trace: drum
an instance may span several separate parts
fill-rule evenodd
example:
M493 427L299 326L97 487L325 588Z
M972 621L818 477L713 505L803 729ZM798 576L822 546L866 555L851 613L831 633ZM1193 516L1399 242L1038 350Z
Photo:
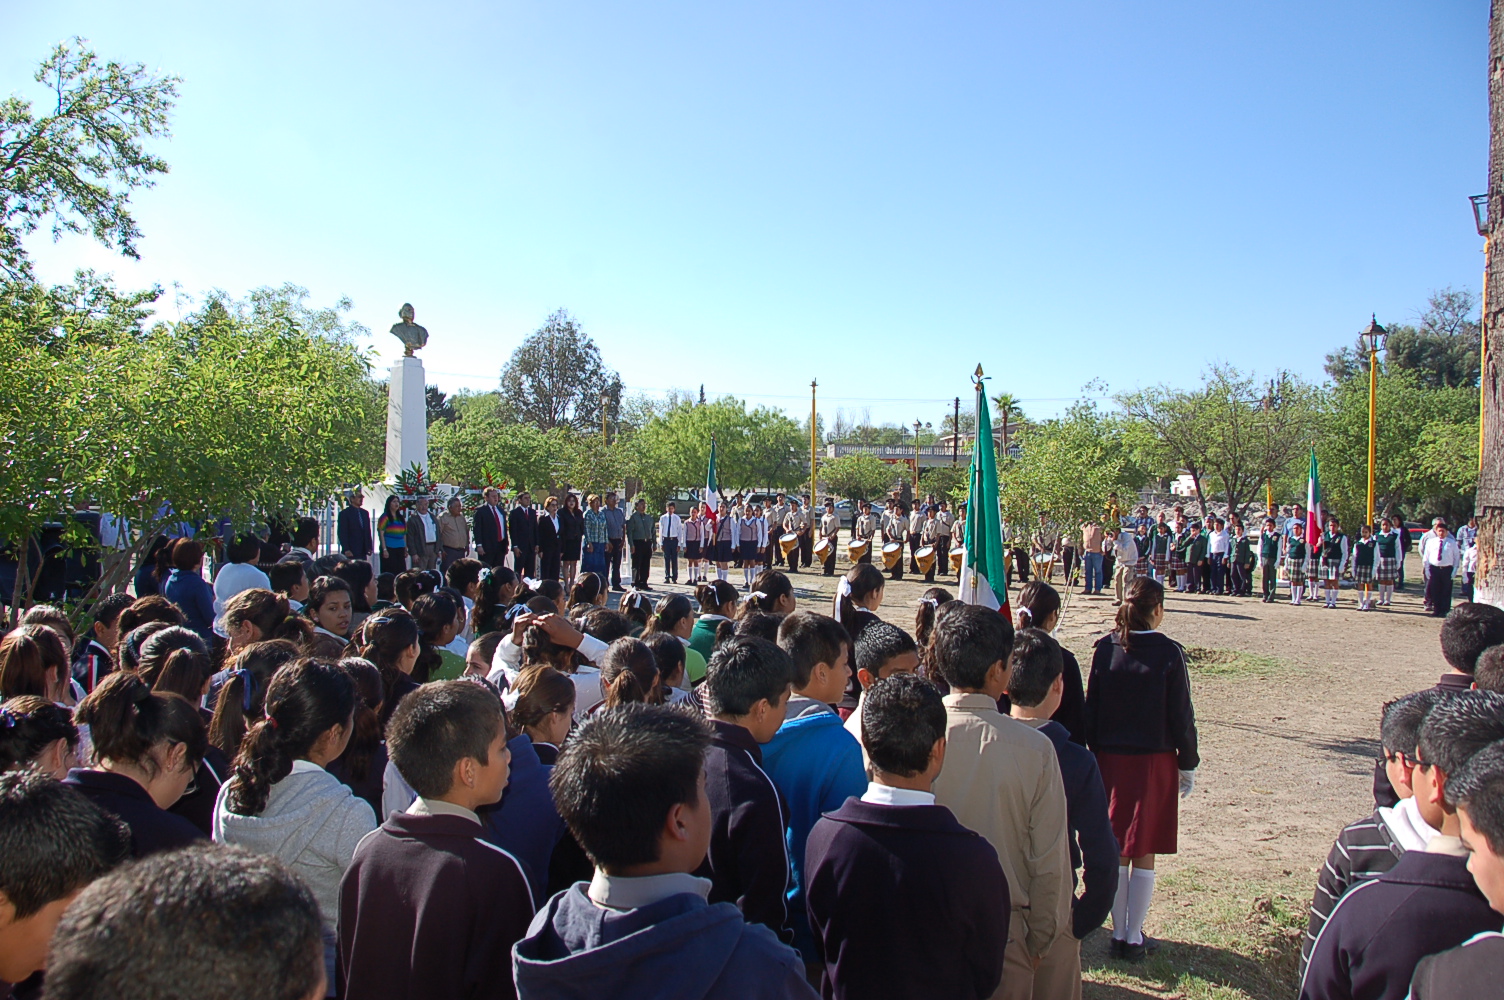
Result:
M901 562L904 545L899 542L889 542L884 545L882 551L882 557L885 568L891 570Z
M797 533L787 532L779 536L779 544L781 552L785 556L799 545L799 537Z
M870 539L853 539L848 544L848 558L853 563L857 563L870 552L871 543Z
M833 546L831 540L827 538L823 538L816 542L813 548L813 555L816 560L823 563L829 554Z
M966 549L961 547L951 549L949 555L952 572L959 573L963 566L966 554Z
M1052 578L1055 564L1059 557L1051 553L1037 553L1032 555L1031 559L1034 574L1047 582Z
M929 574L936 561L936 551L934 545L926 545L915 551L914 559L922 573Z

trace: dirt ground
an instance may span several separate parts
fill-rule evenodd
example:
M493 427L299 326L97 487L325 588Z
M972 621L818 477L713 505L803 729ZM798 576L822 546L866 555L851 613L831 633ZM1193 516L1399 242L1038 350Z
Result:
M1382 703L1432 684L1445 669L1438 644L1439 620L1426 615L1420 602L1418 560L1412 557L1406 569L1411 584L1390 609L1358 612L1353 590L1343 589L1340 608L1328 611L1319 601L1292 608L1283 590L1280 603L1266 605L1257 599L1170 594L1163 631L1189 648L1210 651L1193 664L1192 682L1202 761L1194 793L1181 806L1180 854L1161 860L1159 885L1146 929L1168 943L1156 959L1135 968L1105 959L1106 933L1099 931L1083 943L1087 998L1170 997L1287 997L1294 994L1294 961L1316 872L1341 826L1372 811L1371 779ZM1057 635L1088 669L1093 641L1111 628L1112 598L1070 595ZM910 579L886 587L881 616L912 631L917 601L927 585ZM804 572L794 579L801 607L828 610L836 579Z

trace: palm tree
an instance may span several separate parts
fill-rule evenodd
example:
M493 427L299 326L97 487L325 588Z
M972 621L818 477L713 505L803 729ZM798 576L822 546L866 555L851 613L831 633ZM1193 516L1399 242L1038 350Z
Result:
M992 401L1001 422L1003 439L1002 457L1006 459L1009 453L1009 422L1022 420L1024 416L1018 397L1010 393L1002 392L992 397Z

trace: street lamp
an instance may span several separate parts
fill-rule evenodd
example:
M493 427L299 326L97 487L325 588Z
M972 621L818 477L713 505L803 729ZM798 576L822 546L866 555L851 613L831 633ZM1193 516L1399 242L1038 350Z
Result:
M1370 386L1369 399L1369 439L1367 493L1367 524L1374 525L1375 502L1376 428L1377 353L1385 346L1387 331L1376 322L1376 316L1371 316L1371 325L1360 334L1360 339L1367 345L1369 352Z
M914 431L914 491L917 498L919 491L920 449L920 434L922 423L917 418L913 423Z

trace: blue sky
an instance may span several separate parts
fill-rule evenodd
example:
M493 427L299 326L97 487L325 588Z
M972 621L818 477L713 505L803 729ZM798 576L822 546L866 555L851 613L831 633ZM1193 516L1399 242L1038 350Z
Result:
M103 57L140 62L183 77L172 139L157 146L173 171L135 201L144 260L133 263L80 239L29 242L43 278L63 280L77 265L111 270L126 287L155 283L192 295L294 281L323 303L348 294L384 363L401 352L385 331L407 300L433 335L423 361L441 387L491 388L510 351L556 307L571 309L633 390L699 387L807 413L808 381L819 378L826 419L868 397L875 420L939 420L978 362L1035 417L1052 414L1096 377L1116 391L1158 382L1191 384L1210 361L1320 376L1323 353L1352 339L1374 311L1382 321L1412 319L1433 287L1480 287L1482 260L1466 197L1485 189L1487 4L1479 0L1268 2L836 3L389 3L0 3L0 91L42 96L29 74L57 39L83 34Z

